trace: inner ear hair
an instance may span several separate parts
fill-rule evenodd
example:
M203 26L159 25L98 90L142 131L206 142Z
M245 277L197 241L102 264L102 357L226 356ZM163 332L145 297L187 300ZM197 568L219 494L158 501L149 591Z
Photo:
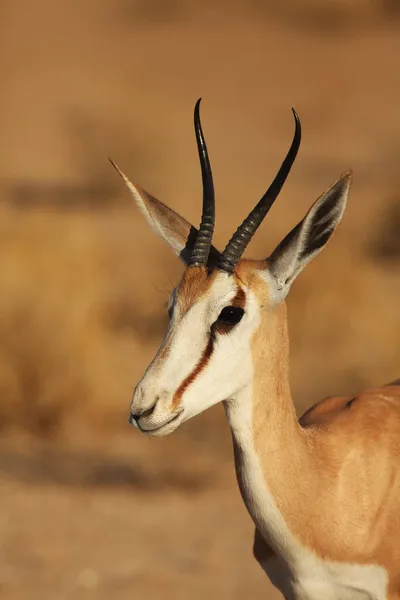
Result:
M111 163L120 175L128 189L132 195L138 207L156 234L167 242L184 263L188 264L192 255L195 244L198 234L198 229L192 225L186 219L176 212L131 181L119 167L115 162L109 159ZM214 266L218 261L220 257L219 251L211 244L209 256L209 265Z
M285 295L288 291L291 284L304 267L317 255L326 244L339 224L343 216L346 204L352 177L352 172L348 171L323 194L318 198L301 222L298 223L277 247L267 260L269 270L277 284L278 290Z

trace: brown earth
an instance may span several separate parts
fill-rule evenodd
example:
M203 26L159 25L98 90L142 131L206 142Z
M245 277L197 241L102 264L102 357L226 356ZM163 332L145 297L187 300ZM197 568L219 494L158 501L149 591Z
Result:
M220 248L268 184L288 146L293 127L290 107L295 106L303 122L303 142L297 163L276 206L250 246L248 255L265 256L305 212L311 203L343 170L354 169L354 185L344 222L324 253L304 271L289 297L293 391L299 413L326 394L346 393L400 376L400 235L400 95L398 2L341 0L236 1L142 0L19 1L0 2L0 66L2 74L0 168L0 550L0 597L6 599L155 598L277 598L251 555L252 527L235 487L229 435L220 406L214 408L166 439L149 440L128 429L127 416L131 391L162 339L167 293L182 271L176 259L147 227L106 159L109 154L139 183L197 224L202 190L192 128L192 111L196 97L203 96L202 116L214 169L218 197L216 243Z

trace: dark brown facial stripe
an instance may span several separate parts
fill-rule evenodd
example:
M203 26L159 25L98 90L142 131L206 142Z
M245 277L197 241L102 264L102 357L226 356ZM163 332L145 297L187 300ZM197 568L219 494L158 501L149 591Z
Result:
M246 296L244 290L241 288L239 288L235 296L232 300L230 304L231 305L240 307L244 309L245 307L246 300Z
M210 334L209 340L201 358L198 364L193 371L189 375L180 385L175 393L173 398L172 405L175 409L178 406L184 393L189 386L206 366L209 361L213 351L214 343L213 335Z
M207 345L199 362L192 372L188 376L180 385L174 395L172 402L172 407L176 408L180 403L184 393L191 384L206 366L211 358L214 346L215 332L224 333L228 333L228 331L213 327L209 337ZM231 306L237 306L244 309L246 301L246 295L242 288L239 288L236 294L230 303ZM233 327L229 326L229 330Z

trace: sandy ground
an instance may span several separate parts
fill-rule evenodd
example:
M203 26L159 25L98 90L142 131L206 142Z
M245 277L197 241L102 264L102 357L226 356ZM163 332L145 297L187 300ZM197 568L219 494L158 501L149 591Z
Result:
M251 551L253 528L243 506L232 474L217 481L215 477L204 478L200 485L165 480L137 481L127 462L124 466L102 462L100 458L69 457L70 464L45 452L40 459L27 459L24 453L2 452L0 456L1 467L7 474L0 483L1 512L0 523L0 596L8 600L19 600L23 598L57 600L148 598L152 599L221 598L268 598L272 600L281 597L272 587L252 557ZM17 472L20 481L14 480Z

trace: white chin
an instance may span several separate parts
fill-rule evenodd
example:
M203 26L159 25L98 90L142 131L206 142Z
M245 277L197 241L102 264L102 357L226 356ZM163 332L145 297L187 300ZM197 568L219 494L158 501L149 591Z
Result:
M181 412L178 417L167 423L158 428L151 430L142 430L144 434L154 437L161 437L166 436L170 434L178 428L184 420Z

